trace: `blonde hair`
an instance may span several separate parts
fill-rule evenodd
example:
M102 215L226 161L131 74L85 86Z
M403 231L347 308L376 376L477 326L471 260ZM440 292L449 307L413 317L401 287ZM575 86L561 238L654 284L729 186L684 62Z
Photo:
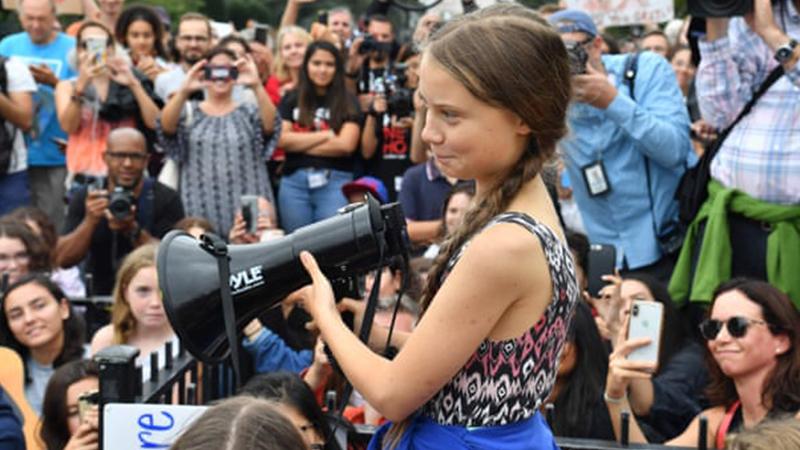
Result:
M282 56L282 45L287 35L296 35L308 45L312 42L312 37L306 30L298 26L292 25L291 25L280 28L277 35L275 54L273 65L273 72L278 80L282 83L290 79L291 77L291 73Z
M734 435L726 439L725 449L730 450L788 450L800 448L800 421L796 418L792 417L787 419L777 420L772 420L766 419L753 428Z
M137 324L128 301L125 297L126 291L132 280L141 269L155 267L155 259L157 244L147 244L139 247L125 257L117 273L116 280L112 293L113 301L111 313L111 321L113 328L113 338L111 342L115 345L126 344L135 330Z

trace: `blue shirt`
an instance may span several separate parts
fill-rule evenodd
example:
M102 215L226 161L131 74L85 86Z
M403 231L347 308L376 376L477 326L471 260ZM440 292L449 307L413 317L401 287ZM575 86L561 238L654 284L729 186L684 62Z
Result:
M677 221L677 203L673 197L679 180L687 165L695 162L689 136L689 117L673 71L665 59L651 52L640 54L635 82L635 101L631 98L628 85L621 83L627 55L604 55L602 59L612 84L617 87L618 94L605 111L584 103L575 103L570 106L568 120L571 132L560 144L573 187L573 192L590 239L594 243L613 244L617 248L617 267L640 268L658 261L662 255L656 236L665 234ZM581 168L602 160L611 190L594 198L589 195ZM648 190L645 166L649 160L651 200Z
M54 87L38 84L38 91L33 95L34 105L36 112L32 129L25 136L28 152L28 166L65 166L65 157L51 138L67 139L67 135L61 128L57 118L54 97ZM77 75L67 62L67 56L75 47L75 39L63 33L58 33L53 41L42 45L33 43L27 33L23 32L7 36L0 43L0 55L11 57L27 64L46 64L60 80L69 79Z

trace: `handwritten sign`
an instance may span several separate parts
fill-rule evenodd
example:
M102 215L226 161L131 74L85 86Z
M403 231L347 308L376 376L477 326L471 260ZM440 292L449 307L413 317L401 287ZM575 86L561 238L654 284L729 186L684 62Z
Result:
M183 431L206 410L207 406L148 404L129 404L113 403L106 405L104 409L103 448L123 450L156 449L168 449Z
M568 8L581 10L590 14L598 27L622 26L648 23L660 23L674 19L674 5L672 0L565 0Z

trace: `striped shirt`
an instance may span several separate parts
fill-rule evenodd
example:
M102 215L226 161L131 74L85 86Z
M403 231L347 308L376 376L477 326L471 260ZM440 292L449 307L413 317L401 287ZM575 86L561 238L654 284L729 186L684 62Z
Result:
M775 204L800 204L800 62L771 87L732 131L724 142L711 166L711 176L726 187L738 189L757 199ZM700 41L702 60L698 69L696 83L698 100L703 119L722 130L732 122L778 63L774 58L774 51L738 17L731 19L727 37L712 42ZM776 21L790 37L800 40L800 15L790 0L782 17L779 5L773 5Z

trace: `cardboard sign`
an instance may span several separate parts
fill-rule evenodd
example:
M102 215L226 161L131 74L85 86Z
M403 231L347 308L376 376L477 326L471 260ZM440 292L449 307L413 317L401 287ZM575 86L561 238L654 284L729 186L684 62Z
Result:
M598 28L641 24L646 23L661 23L674 19L674 5L672 0L565 0L568 8L581 10L590 14Z
M70 15L84 15L83 9L82 0L54 0L57 15L69 14ZM17 6L18 0L2 0L2 6L4 10L16 10Z
M203 406L159 404L141 404L111 403L104 406L103 443L103 448L121 450L158 449L168 449L181 433L193 423L209 407Z

